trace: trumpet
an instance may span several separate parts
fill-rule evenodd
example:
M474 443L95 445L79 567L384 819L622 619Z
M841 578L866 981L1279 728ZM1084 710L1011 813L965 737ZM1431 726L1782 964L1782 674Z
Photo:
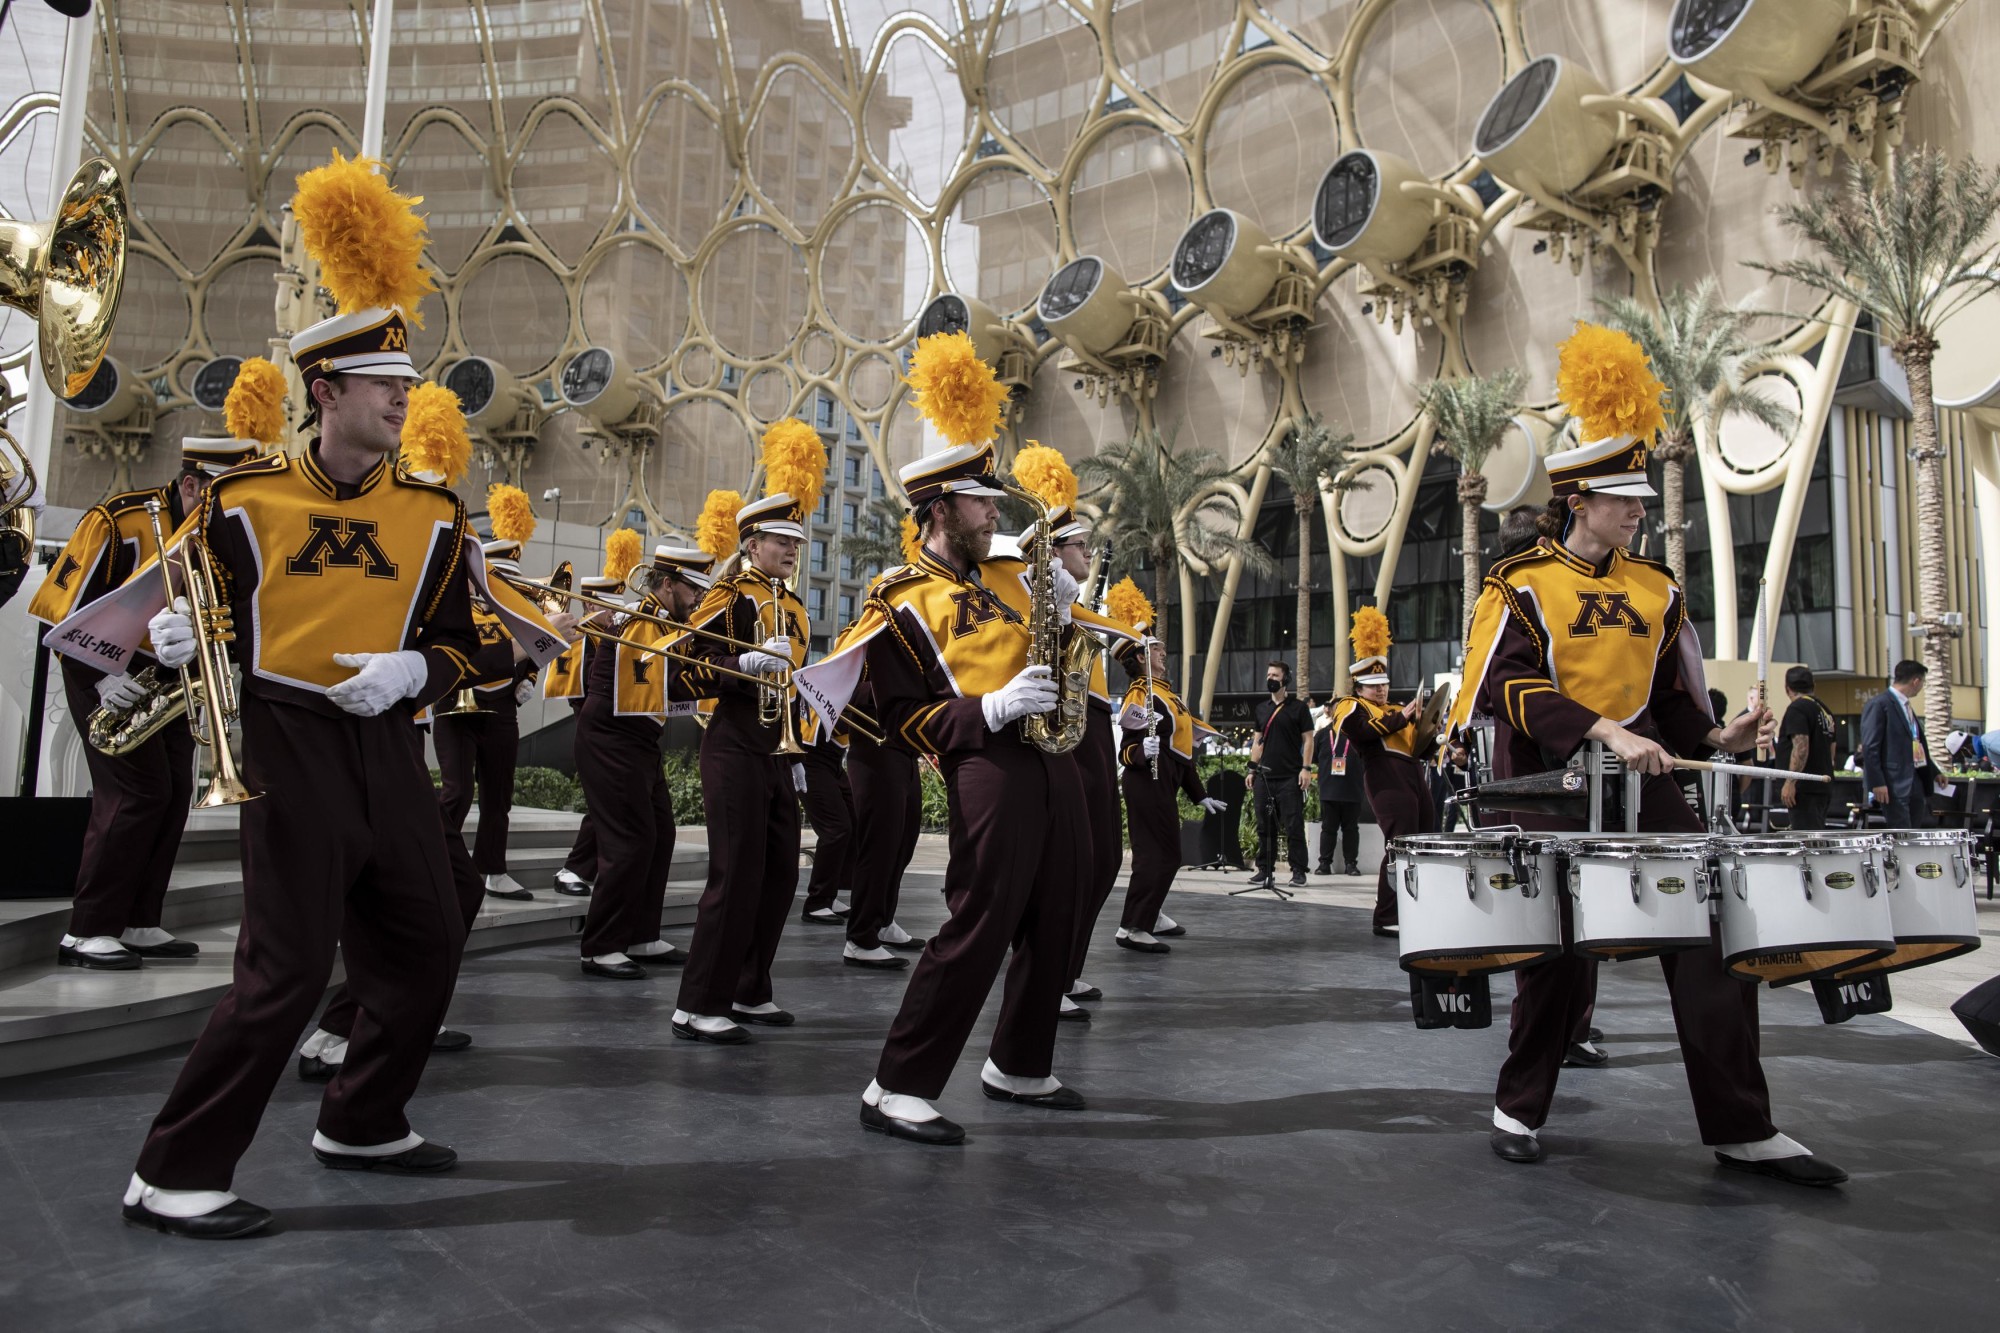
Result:
M196 532L190 530L177 557L190 606L197 650L192 673L186 664L179 668L180 686L191 730L198 744L211 751L211 781L191 808L203 809L243 803L263 795L242 780L230 749L228 732L241 716L226 645L234 638L231 614L221 595L221 582L206 544ZM161 502L149 498L146 505L169 606L173 598L166 538L160 519Z
M779 740L774 754L795 758L804 755L804 750L797 739L790 671L786 670L782 678L766 679L759 688L759 720L763 725L779 727ZM766 607L751 594L751 601L756 604L759 630L765 629L764 618ZM778 604L775 597L769 607L773 623L778 621ZM777 636L778 626L774 623L770 628L773 637ZM786 636L788 658L790 638Z

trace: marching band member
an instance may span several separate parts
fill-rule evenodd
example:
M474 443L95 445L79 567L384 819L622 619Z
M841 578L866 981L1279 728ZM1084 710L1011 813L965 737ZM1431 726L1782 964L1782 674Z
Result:
M806 751L801 760L806 782L798 797L817 837L801 920L809 924L843 925L852 908L840 900L840 891L850 885L855 854L854 836L857 814L846 768L850 738L843 729L819 726L817 714L809 712L800 726L800 742Z
M893 735L880 743L866 733L850 733L848 773L856 810L855 847L843 959L847 966L901 971L911 960L898 954L922 952L927 940L909 935L895 920L902 876L914 854L923 821L919 756ZM852 702L877 717L871 691L864 678ZM842 650L859 620L835 640L834 651Z
M1058 1007L1061 1021L1088 1022L1091 1015L1077 1001L1102 999L1102 992L1081 976L1099 916L1116 883L1124 853L1112 708L1102 652L1093 657L1083 739L1073 753L1082 773L1083 819L1090 841L1083 892L1079 895L1067 987ZM1090 560L1090 528L1074 514L1075 478L1061 454L1045 446L1032 445L1017 456L1014 472L1024 487L1051 503L1051 551L1080 590L1088 575ZM1110 628L1111 622L1094 617L1088 607L1080 604L1072 616L1091 621L1093 628ZM1032 526L1018 538L1023 548L1035 535ZM1121 641L1137 641L1128 631Z
M532 662L506 632L503 623L480 594L474 593L473 612L482 647L479 675L460 684L476 701L477 711L448 708L434 711L433 738L441 775L440 801L447 830L461 831L477 786L480 823L472 845L473 861L486 894L499 899L530 900L534 895L507 872L507 846L520 734L518 710L534 690ZM526 495L517 488L498 484L489 489L488 503L495 537L481 546L490 569L518 575L522 551L536 524Z
M108 754L87 743L89 720L98 707L127 710L149 695L135 677L152 659L136 658L131 670L110 674L65 654L61 659L63 686L71 718L85 737L83 753L91 781L91 813L84 839L69 926L58 947L58 964L96 970L139 969L144 958L193 958L199 947L161 929L164 900L192 798L194 739L186 724L172 721L125 754ZM258 440L187 438L182 443L180 471L167 486L117 494L87 510L28 606L28 614L52 626L122 584L155 543L148 501L161 505L160 528L170 534L198 507L210 479L262 452Z
M689 633L676 640L675 649L733 670L772 678L772 685L757 686L726 676L713 681L716 707L701 740L700 763L710 860L673 1021L673 1032L684 1039L734 1045L750 1038L741 1023L789 1027L795 1018L773 1002L769 970L798 886L800 817L797 793L805 787L805 773L794 754L780 752L781 737L795 736L796 696L779 678L803 662L809 640L806 608L785 582L796 572L807 505L782 490L734 511L734 528L743 565L737 573L719 579L689 621L691 629L711 631L760 648L744 651L706 635ZM712 531L723 507L738 499L732 491L710 495L714 510L703 526ZM780 721L765 722L766 694L776 692Z
M1133 853L1133 866L1116 941L1121 947L1148 953L1167 953L1170 947L1151 935L1181 863L1179 795L1184 794L1207 814L1220 814L1227 808L1225 802L1207 795L1195 766L1198 721L1167 681L1167 649L1162 641L1148 637L1118 647L1119 660L1132 678L1122 708L1146 720L1143 732L1127 729L1120 752L1123 788Z
M588 897L595 878L598 854L595 823L586 809L562 867L555 873L553 889L559 896ZM566 649L548 668L543 680L543 698L567 700L574 714L581 709L584 697L587 656L595 651L595 640L585 637ZM623 579L599 575L581 577L575 585L582 591L602 597L616 597L624 588ZM575 766L573 733L573 768Z
M1397 837L1436 831L1436 811L1421 756L1414 754L1415 723L1422 710L1422 697L1414 697L1400 709L1388 706L1390 633L1386 615L1377 607L1363 607L1354 612L1351 640L1356 656L1348 672L1356 693L1335 701L1331 725L1335 733L1362 754L1365 794L1385 842L1385 852L1378 876L1378 894L1370 923L1376 936L1392 936L1399 933L1397 903L1391 884L1387 842Z
M1582 323L1563 347L1558 385L1587 442L1547 459L1554 494L1536 548L1496 563L1487 575L1466 656L1467 696L1475 694L1494 717L1494 773L1499 778L1562 766L1586 741L1597 741L1643 778L1637 827L1645 831L1701 832L1702 825L1672 777L1672 757L1754 744L1771 719L1763 709L1747 713L1723 728L1710 714L1682 591L1666 566L1630 554L1625 547L1643 519L1649 440L1660 424L1659 386L1635 343L1612 331ZM1760 1060L1756 986L1727 973L1717 943L1661 957L1700 1135L1723 1166L1805 1185L1832 1186L1847 1175L1776 1129ZM1533 1163L1563 1061L1589 997L1585 960L1568 953L1519 972L1509 1051L1497 1087L1492 1147L1505 1160ZM1538 829L1577 829L1577 820L1529 818ZM1556 895L1568 933L1569 902Z
M664 721L674 695L686 695L705 672L630 643L597 643L587 658L584 700L578 716L575 751L578 772L594 822L598 859L580 945L583 974L613 980L639 980L647 975L641 964L681 965L687 958L660 937L662 909L676 839L672 803L661 760ZM663 545L654 549L650 589L637 606L638 612L685 620L709 589L713 558L699 550ZM619 621L607 611L587 622L628 640L663 645L667 635L638 617ZM637 535L623 529L607 543L607 576L632 562L615 548L625 536L636 555Z
M929 1144L960 1143L965 1132L928 1104L942 1092L1010 946L1014 949L1004 1000L980 1086L987 1097L1055 1109L1082 1109L1085 1099L1051 1075L1059 1001L1069 986L1077 907L1089 856L1081 775L1073 754L1048 754L1023 738L1020 720L1052 710L1060 696L1048 665L1028 665L1030 598L1028 568L1016 559L988 559L1001 496L990 445L962 445L920 459L900 471L902 486L917 514L925 545L915 566L881 581L868 606L877 631L860 638L881 726L914 749L937 754L951 804L950 851L944 886L950 914L919 960L863 1101L861 1120L866 1129ZM1054 615L1067 622L1077 593L1074 580L1052 560Z
M413 1132L405 1115L448 999L462 934L434 791L410 744L412 708L457 686L476 644L464 571L468 544L464 509L449 491L415 481L392 466L415 375L403 311L370 300L413 305L430 285L414 246L388 243L387 232L421 234L421 223L368 160L335 162L302 175L293 207L309 252L320 258L329 230L340 229L344 262L322 273L342 313L298 333L290 344L319 433L298 459L273 454L212 482L191 537L213 558L243 675L240 716L245 777L263 796L242 806L243 912L232 985L217 1004L149 1133L124 1200L126 1221L179 1235L220 1239L263 1229L271 1214L229 1192L232 1177L299 1033L320 1001L338 945L359 1010L348 1058L323 1095L312 1151L326 1168L428 1173L451 1168L457 1155ZM148 630L160 662L176 668L196 655L197 633L181 599L153 615ZM113 627L88 607L50 633L51 647L77 652L92 630ZM362 217L384 232L372 266L354 261L367 250ZM159 604L139 577L124 613ZM560 636L532 631L530 651L552 656ZM229 632L211 621L200 635Z

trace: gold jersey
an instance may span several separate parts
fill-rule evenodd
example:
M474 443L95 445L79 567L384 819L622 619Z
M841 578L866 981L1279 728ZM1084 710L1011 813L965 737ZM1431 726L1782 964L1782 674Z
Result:
M296 459L274 454L229 472L211 484L200 518L202 534L217 554L235 606L237 648L246 676L318 694L353 675L353 669L333 662L335 653L387 653L410 648L447 595L465 585L461 560L466 522L463 507L451 490L416 480L383 460L354 487L343 488L326 475L310 452ZM457 648L440 648L468 675L471 664Z
M1354 735L1349 723L1380 743L1382 749L1414 759L1412 748L1417 729L1400 708L1376 703L1356 696L1339 698L1334 707L1330 722L1337 734Z
M1162 714L1172 719L1172 732L1169 741L1171 749L1184 760L1193 761L1197 720L1172 687L1161 678L1154 678L1150 705L1145 680L1141 678L1130 685L1122 701L1125 708L1154 708L1157 717ZM1137 747L1129 742L1126 748L1128 753Z
M150 500L161 504L160 529L171 536L175 529L168 493L163 487L118 493L85 512L29 604L28 614L52 626L126 580L154 548L153 526L145 504Z

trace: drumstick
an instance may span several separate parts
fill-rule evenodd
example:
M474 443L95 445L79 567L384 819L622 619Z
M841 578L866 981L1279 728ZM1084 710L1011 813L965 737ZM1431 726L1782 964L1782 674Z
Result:
M1753 623L1756 680L1755 689L1756 698L1751 706L1753 710L1768 707L1769 653L1767 587L1766 581L1760 578L1758 598ZM1770 751L1761 742L1761 733L1756 757L1761 761L1770 759Z
M1691 760L1674 757L1672 761L1674 768L1773 779L1830 783L1830 776L1788 770L1730 763Z

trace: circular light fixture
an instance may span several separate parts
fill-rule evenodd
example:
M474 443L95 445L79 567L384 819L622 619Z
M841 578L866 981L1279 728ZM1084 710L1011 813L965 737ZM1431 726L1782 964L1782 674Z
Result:
M1617 116L1585 112L1581 99L1606 94L1602 82L1581 66L1560 56L1544 55L1524 66L1492 98L1478 122L1472 147L1495 177L1516 187L1540 186L1561 195L1586 181L1612 148L1617 136Z
M1849 14L1848 0L1678 0L1669 19L1669 55L1691 75L1734 92L1756 92L1787 88L1813 71L1836 39Z
M204 411L218 413L224 410L228 394L240 371L243 359L233 356L220 356L203 363L197 370L192 380L191 393L196 405Z
M1429 183L1413 164L1393 155L1357 148L1338 157L1322 178L1315 195L1312 218L1315 241L1334 255L1369 261L1395 263L1409 258L1421 245L1433 222L1433 208L1428 200L1403 194L1400 187L1406 181Z
M616 353L607 347L593 346L578 352L563 366L558 381L560 395L567 406L583 411L601 425L613 425L629 418L645 392L638 378L625 369Z
M63 401L70 410L80 415L98 419L105 424L115 424L129 417L142 402L153 397L150 387L127 371L113 358L106 356L100 362L81 392Z
M1257 309L1268 297L1283 267L1279 251L1262 230L1246 217L1228 209L1215 209L1198 217L1184 230L1176 245L1170 269L1173 287L1205 310L1234 319Z
M1098 256L1081 256L1062 267L1048 280L1036 302L1037 313L1049 331L1078 353L1098 357L1120 343L1133 323L1133 313L1123 280Z

